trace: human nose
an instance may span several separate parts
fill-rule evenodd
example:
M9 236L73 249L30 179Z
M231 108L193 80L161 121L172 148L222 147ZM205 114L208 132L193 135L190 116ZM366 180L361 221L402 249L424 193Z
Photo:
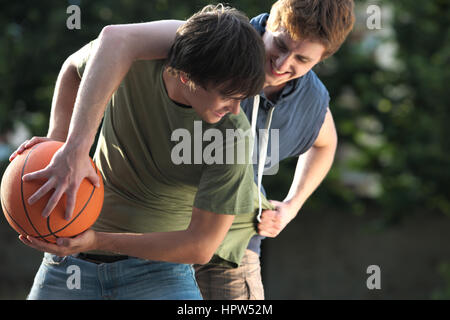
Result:
M233 100L230 105L228 109L229 109L230 112L236 115L239 113L240 109L240 100L236 100L236 101Z
M280 54L275 60L275 66L278 71L286 71L283 69L286 69L288 64L289 58L289 54L287 53L283 54Z

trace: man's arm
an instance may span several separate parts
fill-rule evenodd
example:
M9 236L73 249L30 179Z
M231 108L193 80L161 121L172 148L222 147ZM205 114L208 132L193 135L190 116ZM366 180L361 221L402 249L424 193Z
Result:
M30 204L34 203L47 193L54 189L53 193L42 214L46 218L54 208L64 193L68 196L65 217L69 220L73 211L77 191L82 180L87 177L94 185L98 185L97 175L89 162L89 151L93 143L106 106L112 95L125 76L135 59L156 59L165 57L174 39L176 31L183 21L167 20L142 24L109 26L104 28L95 44L80 83L75 79L74 72L87 46L69 58L64 65L57 84L55 96L53 100L50 125L48 134L49 138L66 141L64 145L54 156L50 165L42 170L25 175L24 181L43 179L49 181L29 199ZM22 145L15 154L11 156L10 160L25 149L42 140L35 139ZM149 39L148 43L141 41L145 37Z
M183 21L171 20L164 20L140 24L108 26L103 29L99 37L97 45L93 52L92 58L88 61L76 100L67 143L77 147L82 151L89 150L94 140L97 129L106 106L112 95L116 90L136 59L158 59L166 57L175 37L176 31ZM147 43L141 39L148 39Z
M234 219L233 215L218 214L199 209L193 207L192 218L189 226L186 230L169 232L158 232L141 234L131 233L108 233L96 232L91 229L74 238L59 238L57 244L52 244L29 237L20 236L20 240L27 245L39 250L62 256L93 250L98 250L127 255L143 259L180 263L203 264L209 262L231 226Z
M283 202L274 201L270 201L276 208L276 210L264 210L261 217L261 221L258 226L258 231L260 235L271 237L276 237L284 228L297 214L305 202L321 183L329 171L333 162L337 144L337 134L331 112L328 108L325 119L318 136L313 146L303 155L299 157L291 187L287 196Z
M77 95L80 90L78 105L88 105L93 102L97 102L101 105L106 105L111 95L116 89L128 71L133 61L143 59L149 60L165 58L174 40L176 31L184 22L179 20L164 20L145 23L106 26L102 31L96 41L98 45L96 62L84 72L86 80L84 82L83 87L79 90L81 80L77 71L77 66L84 57L89 46L84 47L66 59L60 71L55 87L52 103L49 128L47 137L55 140L66 141ZM18 154L38 143L47 140L39 137L35 137L21 145L10 157L10 162Z

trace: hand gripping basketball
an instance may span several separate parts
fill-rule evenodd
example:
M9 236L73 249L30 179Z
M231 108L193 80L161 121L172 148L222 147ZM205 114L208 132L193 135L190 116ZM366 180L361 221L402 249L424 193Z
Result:
M23 176L23 182L29 182L35 180L47 180L47 182L35 193L28 199L28 203L32 205L53 189L54 191L42 213L43 218L48 217L64 194L66 194L66 202L65 219L70 220L72 216L76 200L76 195L82 180L86 177L94 186L99 187L100 185L98 176L91 164L89 156L81 157L64 148L64 145L55 153L51 161L47 167L43 169Z
M12 161L5 172L2 180L1 193L1 198L3 210L8 221L19 233L36 237L42 240L54 242L57 237L71 237L89 228L96 220L100 212L103 202L103 185L100 173L88 155L81 157L74 152L65 148L62 142L52 141L46 141L26 150ZM75 207L76 214L72 215Z

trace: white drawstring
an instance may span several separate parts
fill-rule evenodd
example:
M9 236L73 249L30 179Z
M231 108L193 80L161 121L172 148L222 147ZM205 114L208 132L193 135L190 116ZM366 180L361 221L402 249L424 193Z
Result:
M257 176L258 200L259 205L259 209L257 217L258 222L261 222L262 206L261 188L264 169L267 156L268 141L269 135L269 130L271 125L273 112L275 108L275 105L269 109L264 129L260 138L259 145L259 154ZM259 95L254 97L253 111L252 114L252 132L256 142L256 126L259 107L260 99Z

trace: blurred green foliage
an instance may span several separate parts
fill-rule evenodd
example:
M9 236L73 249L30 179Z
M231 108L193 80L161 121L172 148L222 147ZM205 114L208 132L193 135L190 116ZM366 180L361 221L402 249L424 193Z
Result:
M329 90L332 99L331 106L339 137L339 147L335 163L326 180L306 205L315 208L325 208L330 205L339 206L356 214L362 214L368 209L378 209L385 222L394 222L409 214L419 211L425 213L438 212L450 215L449 185L450 181L450 113L448 108L450 101L448 91L450 80L450 2L443 0L428 1L419 5L413 1L400 0L394 1L378 1L382 14L382 30L368 30L363 19L368 17L365 12L368 2L357 2L360 11L354 31L336 55L317 66L315 70ZM266 179L273 188L283 182L275 177ZM287 161L284 167L291 172L295 167L295 161ZM352 176L361 182L352 188ZM291 182L285 177L283 191ZM346 187L346 180L350 180L350 187ZM361 193L363 187L370 189ZM277 194L282 198L285 194Z
M432 0L418 4L412 0L378 1L382 11L382 30L369 30L366 26L366 1L357 1L359 13L356 28L337 54L319 65L315 70L330 91L331 105L339 136L339 149L333 169L307 205L313 208L339 207L357 214L362 214L369 208L379 208L386 220L393 221L418 209L424 212L432 211L450 214L450 203L448 195L450 179L449 117L450 49L450 3L446 0ZM205 1L164 0L146 1L131 0L61 1L53 0L36 1L27 0L18 2L0 1L0 84L0 137L13 129L16 123L22 122L29 128L32 135L46 135L54 85L61 65L68 56L89 41L97 37L103 27L109 24L130 23L172 18L185 19L209 2ZM278 176L264 178L271 198L282 199L290 186L295 160L284 161ZM264 0L227 1L251 17L269 11L272 1ZM81 30L66 29L67 8L71 3L81 7ZM393 60L387 64L383 59Z
M450 300L450 262L443 262L439 264L438 268L438 272L442 278L443 280L443 284L442 288L436 290L432 293L431 298L435 300Z

